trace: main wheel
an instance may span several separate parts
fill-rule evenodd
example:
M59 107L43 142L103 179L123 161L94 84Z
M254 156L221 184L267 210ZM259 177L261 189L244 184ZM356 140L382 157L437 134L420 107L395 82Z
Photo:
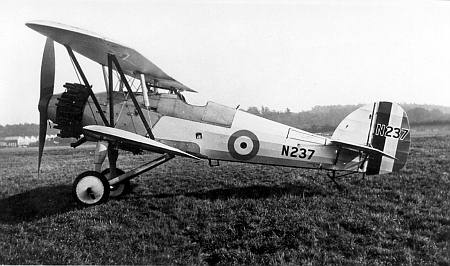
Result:
M110 197L115 198L119 197L127 193L130 189L130 182L131 181L127 180L126 181L110 186ZM110 178L110 168L108 168L104 170L103 169L102 174L109 180L113 178ZM125 173L124 171L118 168L116 168L116 175L119 176Z
M79 175L75 180L73 184L72 191L74 197L77 202L82 205L87 206L95 205L103 203L107 201L109 196L110 192L109 182L103 174L93 171L86 171Z

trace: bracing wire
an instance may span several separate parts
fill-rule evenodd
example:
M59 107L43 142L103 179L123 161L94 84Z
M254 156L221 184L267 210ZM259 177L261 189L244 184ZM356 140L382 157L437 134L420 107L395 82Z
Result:
M123 112L124 108L127 103L128 98L128 94L125 94L125 101L122 102L121 108L117 117L115 124L118 124L120 118ZM120 80L118 80L115 87L120 86L119 83L120 85Z
M128 90L126 94L125 92L125 100L122 105L118 116L116 120L116 124L117 124L122 114L125 107L126 106L129 114L130 112L130 117L134 131L136 134L138 133L136 127L132 114L128 105L127 104L128 97L129 95ZM136 87L135 84L136 78L132 77L126 77L125 75L126 80L131 88L135 88L135 91L138 92L140 87L142 91L143 92L142 86ZM121 78L118 72L114 70L117 80L118 80L115 85L115 89L118 86L120 86ZM151 120L149 112L147 112L147 116L151 126Z

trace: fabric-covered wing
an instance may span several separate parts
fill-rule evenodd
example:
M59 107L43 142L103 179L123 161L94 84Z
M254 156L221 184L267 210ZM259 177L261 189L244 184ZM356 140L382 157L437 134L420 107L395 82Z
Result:
M141 73L145 75L146 80L150 81L153 80L158 80L158 86L166 88L175 88L182 91L186 91L195 92L195 91L172 78L149 60L135 50L110 39L82 29L54 22L42 21L34 21L25 24L30 28L46 36L63 45L67 45L73 50L102 65L107 65L107 53L114 54L117 58L125 74L132 76L138 79Z
M166 153L195 159L199 159L197 157L170 146L137 134L115 128L103 126L95 125L91 125L83 127L83 132L87 137L91 137L97 139L102 139L116 142L123 145L153 152L160 153Z

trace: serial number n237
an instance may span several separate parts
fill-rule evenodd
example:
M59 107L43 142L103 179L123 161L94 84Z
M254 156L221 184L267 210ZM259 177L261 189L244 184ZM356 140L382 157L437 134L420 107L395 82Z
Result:
M302 159L307 158L305 159L310 160L314 154L315 152L315 150L311 149L299 148L295 146L293 146L283 145L282 148L281 155L296 158L300 158Z
M403 128L394 127L387 125L381 124L377 124L375 130L374 135L377 135L383 137L389 137L397 139L404 140L407 135L409 131L409 129Z

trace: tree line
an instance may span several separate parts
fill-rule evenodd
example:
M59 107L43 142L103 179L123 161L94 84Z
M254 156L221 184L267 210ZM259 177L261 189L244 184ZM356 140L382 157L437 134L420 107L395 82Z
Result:
M10 125L8 124L4 126L0 124L0 137L17 136L37 136L39 133L39 126L38 124L30 123L21 123L19 124L14 124ZM55 129L51 128L47 129L47 134L52 135L57 134L59 131Z
M288 108L282 111L274 110L264 106L259 107L249 107L246 111L253 114L297 128L303 129L312 132L332 132L340 122L349 114L362 105L332 105L330 106L314 106L311 110L299 112L293 112ZM402 106L407 112L411 126L450 123L450 107L431 105L402 104ZM39 125L31 123L24 123L26 124L0 125L0 137L15 136L37 136L39 131ZM58 130L49 127L47 134L57 134Z
M301 129L313 132L332 132L343 119L349 114L363 105L358 105L342 105L320 106L314 106L311 110L299 112L291 112L289 108L287 108L283 111L272 110L267 107L248 107L247 112L275 121ZM445 124L450 123L450 108L441 106L409 104L401 104L407 113L409 120L411 126L429 124Z

